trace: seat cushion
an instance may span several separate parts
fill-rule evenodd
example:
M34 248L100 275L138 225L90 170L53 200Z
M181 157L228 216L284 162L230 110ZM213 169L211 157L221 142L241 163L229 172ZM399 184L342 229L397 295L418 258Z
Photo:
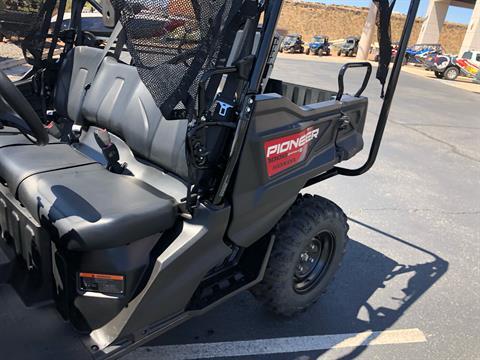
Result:
M0 147L0 176L6 183L12 194L16 195L19 186L21 182L32 175L49 171L87 165L95 163L95 161L87 157L66 144L57 143L41 147L35 145L31 144L19 144L11 146Z
M177 214L174 200L165 194L141 181L129 176L110 173L97 163L73 168L46 172L30 176L22 182L18 190L18 198L43 227L49 229L53 240L60 247L81 251L110 248L123 245L152 236L157 236L174 225Z
M135 156L132 152L130 148L122 139L115 135L110 133L112 143L116 145L119 153L119 163L127 163L127 170L133 174L136 178L145 182L174 198L179 204L187 195L188 182L183 181L180 177L176 176L170 172L166 172L162 169L150 162L147 162ZM83 132L79 142L72 145L79 151L106 167L106 161L97 144L94 138L94 133L98 128L91 126L88 130Z

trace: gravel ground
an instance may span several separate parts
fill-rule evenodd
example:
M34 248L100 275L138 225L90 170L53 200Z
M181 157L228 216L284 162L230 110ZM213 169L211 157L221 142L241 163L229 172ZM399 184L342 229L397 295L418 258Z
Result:
M22 52L20 48L21 47L19 47L13 43L9 42L0 42L0 61L22 58Z
M3 61L11 63L11 60L19 60L23 59L23 55L20 47L15 44L11 42L0 42L0 69L2 69L1 65ZM13 81L19 80L29 69L30 67L28 64L21 64L3 69L3 72Z

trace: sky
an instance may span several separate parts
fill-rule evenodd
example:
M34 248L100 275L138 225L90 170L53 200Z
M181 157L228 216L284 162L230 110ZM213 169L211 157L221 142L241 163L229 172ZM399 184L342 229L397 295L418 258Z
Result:
M455 22L459 23L468 24L472 13L471 9L460 8L451 6L449 9L447 16L447 21ZM335 4L355 6L369 6L371 0L305 0L303 1L316 2L330 4ZM406 13L408 9L410 2L409 0L397 0L396 5L394 11L399 12ZM418 14L420 16L425 16L428 5L429 0L422 0L420 6Z

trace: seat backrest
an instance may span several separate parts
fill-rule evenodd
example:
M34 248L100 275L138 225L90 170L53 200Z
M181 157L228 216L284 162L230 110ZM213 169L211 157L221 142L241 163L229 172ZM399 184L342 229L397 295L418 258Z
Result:
M62 117L67 118L76 122L81 120L81 108L86 92L85 88L87 84L88 75L97 71L97 65L103 53L102 49L84 46L80 46L74 48L68 53L63 61L57 77L57 81L54 94L54 101L57 114Z
M141 80L135 67L120 63L111 57L106 57L103 62L84 100L82 107L82 114L85 120L92 124L106 129L122 138L136 154L187 180L188 172L185 156L185 144L187 125L187 120L165 120L155 103L150 93Z
M142 81L135 67L121 63L111 57L106 57L96 75L83 101L81 108L81 116L91 124L107 129L124 140L134 153L185 179L189 179L185 151L187 120L166 120L157 106L151 94ZM235 40L231 54L237 53L237 49L240 45L241 31L239 31ZM260 34L258 32L255 39L254 50L258 46ZM83 64L87 61L77 61L78 64ZM81 85L82 83L83 75L79 80ZM72 109L76 107L68 102ZM233 61L230 57L228 64Z

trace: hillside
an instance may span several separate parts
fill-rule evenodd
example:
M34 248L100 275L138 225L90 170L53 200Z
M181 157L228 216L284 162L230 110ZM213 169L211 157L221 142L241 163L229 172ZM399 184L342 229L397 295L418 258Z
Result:
M368 8L363 7L345 6L327 5L320 3L314 3L296 2L287 0L284 5L278 28L289 33L298 33L303 35L307 41L315 34L324 34L330 37L331 40L344 38L350 35L360 35L368 13ZM447 23L444 26L441 36L440 42L449 53L457 53L459 50L466 31L466 26L461 24ZM405 15L395 13L392 17L392 37L393 41L397 41L400 37L405 19ZM416 43L419 34L423 18L418 18L412 34L410 44Z

